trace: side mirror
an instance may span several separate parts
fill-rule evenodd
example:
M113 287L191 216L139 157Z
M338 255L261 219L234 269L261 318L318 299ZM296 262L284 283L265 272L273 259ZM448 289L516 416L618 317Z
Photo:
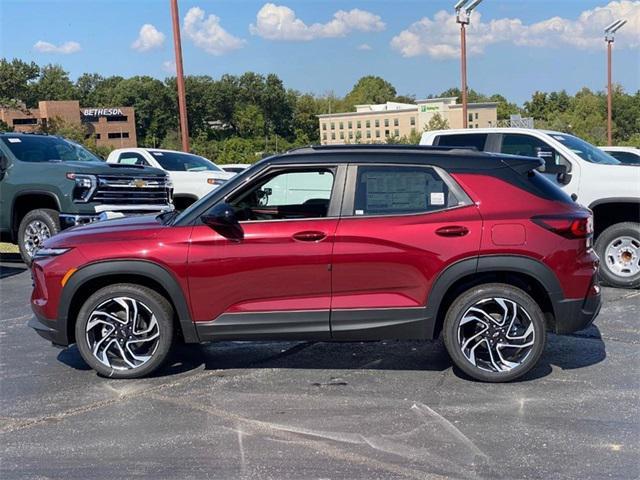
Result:
M244 237L244 232L238 221L233 207L226 203L222 203L213 207L210 211L203 215L201 217L202 222L224 237L237 242L241 241Z
M565 185L569 184L572 178L571 174L567 172L567 170L566 166L559 166L559 168L561 168L565 171L560 171L557 175L557 180L559 184Z

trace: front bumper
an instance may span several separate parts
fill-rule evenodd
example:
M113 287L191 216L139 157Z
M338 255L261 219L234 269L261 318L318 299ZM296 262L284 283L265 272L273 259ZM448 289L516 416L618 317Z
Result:
M69 345L69 339L66 330L62 331L60 329L60 322L48 320L35 314L28 322L27 325L33 329L43 338L58 346L65 346Z
M162 205L108 205L97 205L95 208L95 214L73 214L61 213L59 216L60 225L61 229L69 228L80 225L83 225L97 221L120 217L126 215L157 213L163 213L174 210L174 204Z
M555 333L562 334L566 334L573 333L586 328L591 325L599 313L602 305L601 291L598 285L594 284L592 287L597 293L592 294L583 299L569 299L560 301L556 304L555 321Z

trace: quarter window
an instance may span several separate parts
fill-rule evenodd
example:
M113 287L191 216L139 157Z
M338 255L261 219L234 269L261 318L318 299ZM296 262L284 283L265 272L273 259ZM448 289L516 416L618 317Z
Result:
M474 147L481 151L485 150L484 149L487 138L487 134L478 134L473 133L469 134L463 134L441 135L437 136L434 143L436 145L454 147Z
M137 165L148 166L148 163L141 154L130 152L120 153L120 155L118 158L118 163L122 164L133 165Z
M449 189L446 183L432 167L376 166L360 166L358 169L353 212L354 216L405 214L432 212L459 205L459 201Z

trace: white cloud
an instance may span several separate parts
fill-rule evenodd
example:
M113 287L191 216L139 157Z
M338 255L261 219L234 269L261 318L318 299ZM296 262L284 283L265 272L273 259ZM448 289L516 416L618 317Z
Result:
M163 44L166 36L161 32L157 30L155 26L150 24L144 24L140 29L138 38L132 43L131 48L140 52L144 52L152 49L161 47Z
M47 53L70 54L75 53L80 51L81 47L79 43L74 41L68 41L63 43L58 46L54 44L40 40L34 44L33 48L37 51L43 53Z
M367 32L377 32L385 29L385 24L381 19L381 17L370 12L358 9L353 9L349 11L340 10L335 13L332 20L326 23L316 23L308 25L296 16L295 11L288 7L276 5L272 3L267 3L257 12L256 24L250 24L250 33L271 40L308 41L320 38L332 38L343 37L354 31Z
M166 72L175 75L176 73L176 65L175 61L171 60L167 60L162 63L162 69Z
M220 24L220 18L212 14L205 18L205 11L198 7L192 7L185 16L183 26L185 35L198 47L213 55L222 55L241 48L245 45L246 41L227 32Z
M372 50L372 47L368 44L364 43L357 46L357 50L362 51L368 51Z
M636 48L640 46L640 1L636 0L612 1L605 6L583 11L576 19L553 17L527 26L518 18L504 18L483 22L480 11L474 11L468 30L468 53L473 54L483 53L486 46L497 43L506 42L521 46L549 48L567 46L583 49L600 49L604 42L603 28L615 20L621 18L627 19L628 23L617 33L618 48ZM436 13L432 19L425 17L402 31L391 40L391 46L405 57L425 55L438 59L447 58L457 58L459 54L459 26L455 20L455 14L443 10Z

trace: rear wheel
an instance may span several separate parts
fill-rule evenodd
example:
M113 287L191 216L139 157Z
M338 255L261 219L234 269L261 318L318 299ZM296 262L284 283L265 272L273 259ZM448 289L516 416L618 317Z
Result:
M635 288L640 287L640 223L630 222L623 222L611 226L606 229L598 236L595 246L596 252L601 260L599 274L601 279L609 285L620 288Z
M84 360L101 375L113 378L136 378L148 375L161 366L166 359L173 341L173 310L170 303L158 293L146 287L130 284L117 284L102 288L93 294L83 305L78 315L75 330L76 343Z
M496 283L477 286L460 295L452 304L446 316L444 326L444 339L445 345L455 365L470 376L478 380L488 382L504 382L513 380L523 375L535 366L544 348L546 337L544 315L535 301L523 291L509 285Z
M23 261L30 267L36 251L41 248L44 241L60 231L59 219L59 215L57 211L50 209L37 209L29 212L23 217L20 223L18 231L18 245Z

